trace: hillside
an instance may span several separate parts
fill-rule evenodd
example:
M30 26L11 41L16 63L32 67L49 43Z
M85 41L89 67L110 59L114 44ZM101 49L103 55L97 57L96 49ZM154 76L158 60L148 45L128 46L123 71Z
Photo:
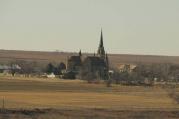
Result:
M7 63L16 60L21 60L34 61L43 63L54 62L66 62L67 58L72 55L77 55L77 53L61 52L50 52L32 51L24 51L6 50L0 50L0 63ZM111 64L116 65L123 63L128 63L132 64L141 63L168 63L179 64L179 56L163 56L145 55L138 55L120 54L111 54L109 55L109 59L111 63ZM87 53L82 55L85 57L87 55L92 55Z

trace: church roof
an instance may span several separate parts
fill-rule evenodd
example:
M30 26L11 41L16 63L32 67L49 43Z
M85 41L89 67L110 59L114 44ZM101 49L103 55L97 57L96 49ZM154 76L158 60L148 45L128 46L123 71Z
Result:
M80 56L72 56L71 55L70 60L79 60L80 58Z
M90 56L86 58L84 62L88 62L92 65L101 66L105 66L105 61L99 57L94 56Z
M71 56L69 60L67 61L74 62L76 64L81 64L81 57L79 56Z

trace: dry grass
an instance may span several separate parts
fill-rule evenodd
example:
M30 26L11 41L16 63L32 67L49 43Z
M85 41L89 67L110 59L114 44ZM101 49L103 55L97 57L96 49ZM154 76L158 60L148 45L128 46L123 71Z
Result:
M127 94L119 94L121 95L114 94L110 94L90 93L86 93L62 92L53 92L55 93L49 92L21 92L0 92L0 95L5 97L6 105L6 107L11 108L43 108L41 107L48 108L60 108L64 107L81 108L81 107L86 108L103 108L108 109L135 108L150 108L148 109L155 108L173 108L177 105L173 105L171 99L166 97L167 98L147 97L141 95L136 95L138 96Z
M47 79L39 79L37 80L29 78L25 79L23 78L1 77L0 84L0 94L1 98L5 96L5 106L9 108L40 108L38 107L45 108L64 108L68 107L73 108L95 108L114 109L116 110L121 109L144 108L142 109L167 108L177 108L179 107L173 99L169 97L167 91L159 87L142 87L138 86L134 87L130 86L125 86L113 85L111 88L105 87L105 84L87 84L86 82L78 80L71 80L73 81L55 79L51 80Z
M0 111L0 119L157 119L161 118L166 119L178 119L179 115L178 111L179 105L174 99L169 96L167 91L163 88L158 87L126 86L114 85L110 88L105 86L105 84L89 84L83 81L79 80L71 80L49 79L32 78L12 77L0 76L0 107L2 104L2 99L5 98L5 103L6 111ZM39 108L36 110L33 108Z

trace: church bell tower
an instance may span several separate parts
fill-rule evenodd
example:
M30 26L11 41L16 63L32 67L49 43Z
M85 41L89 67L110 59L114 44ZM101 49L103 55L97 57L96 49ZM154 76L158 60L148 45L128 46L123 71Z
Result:
M104 59L105 59L105 52L103 42L103 34L101 29L101 36L99 45L97 53L98 55L99 56Z

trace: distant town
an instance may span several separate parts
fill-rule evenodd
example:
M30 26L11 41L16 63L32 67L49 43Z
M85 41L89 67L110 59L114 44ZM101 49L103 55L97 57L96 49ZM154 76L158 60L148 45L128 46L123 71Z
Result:
M168 82L173 82L177 83L179 80L179 65L171 62L159 63L143 63L139 62L129 63L124 63L112 64L110 59L104 47L103 34L102 29L101 31L100 40L97 52L92 55L83 55L83 51L79 50L79 54L71 55L66 56L65 60L56 62L56 63L47 61L46 65L41 66L39 62L33 62L28 60L16 59L8 62L11 63L1 63L0 68L0 72L4 75L20 76L29 77L55 78L70 80L78 79L85 80L91 83L96 82L105 81L109 87L112 83L128 85L154 85L155 83ZM60 55L57 52L56 56Z

